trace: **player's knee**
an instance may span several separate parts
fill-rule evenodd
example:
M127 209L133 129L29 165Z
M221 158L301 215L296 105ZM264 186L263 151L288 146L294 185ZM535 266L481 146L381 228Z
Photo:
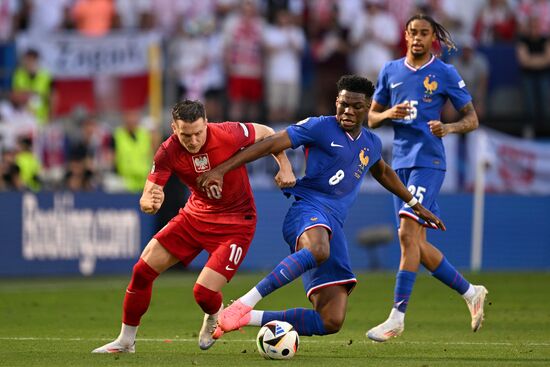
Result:
M344 318L343 316L335 315L326 315L322 317L323 323L324 328L327 334L333 334L338 332L342 327L344 322Z
M399 239L401 247L405 250L411 248L416 245L417 238L416 237L411 231L403 230L401 227L398 232Z
M219 311L222 303L222 293L211 290L197 283L196 283L193 290L194 297L197 303L205 313L210 314L214 314Z
M134 289L139 290L149 288L152 284L159 274L152 268L141 258L140 258L138 262L134 265L133 270L132 276L128 289Z
M309 249L316 261L318 265L322 264L324 262L329 258L330 254L330 246L328 243L326 244L312 246Z

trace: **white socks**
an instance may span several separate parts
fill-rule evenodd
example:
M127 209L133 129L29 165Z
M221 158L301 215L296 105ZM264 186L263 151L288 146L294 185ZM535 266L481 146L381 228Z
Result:
M263 298L262 296L256 288L257 287L255 287L251 289L251 290L241 297L239 299L242 303L248 306L253 307Z
M262 326L262 320L264 312L265 311L256 310L252 310L250 313L251 318L250 319L247 325L252 326Z
M471 283L468 289L462 296L466 301L471 301L475 294L475 289Z
M136 333L137 335L138 326L132 326L122 323L121 331L119 336L117 339L120 343L121 344L125 346L131 346L135 343Z
M390 311L389 319L392 319L402 323L404 322L405 314L397 309L398 308L392 308L391 313Z

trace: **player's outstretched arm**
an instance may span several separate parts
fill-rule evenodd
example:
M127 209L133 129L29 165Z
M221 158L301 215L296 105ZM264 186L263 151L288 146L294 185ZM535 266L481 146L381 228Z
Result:
M393 170L383 159L381 159L373 165L370 170L373 177L385 188L397 196L406 203L411 203L411 207L415 213L418 216L427 222L444 231L446 230L444 223L436 216L427 209L423 207L421 203L417 201L407 189Z
M462 117L459 121L452 123L448 123L444 124L440 121L434 120L428 122L429 127L432 134L439 137L443 137L448 134L452 133L456 133L460 134L467 133L476 129L479 125L478 117L473 106L472 102L468 102L459 112L461 113Z
M160 208L164 200L164 196L163 187L148 180L147 180L144 187L142 195L140 199L140 207L143 212L149 214L155 214Z
M275 181L278 187L282 188L287 187L293 187L296 182L296 178L293 172L292 166L284 150L278 153L274 153L273 156L279 167L279 170L275 176ZM256 136L255 143L275 134L275 131L271 127L261 124L253 123L254 129L255 127Z
M223 177L225 173L242 165L269 154L277 154L291 147L291 141L285 129L265 138L242 150L234 155L224 162L203 174L197 178L197 185L208 193L207 187L217 186L220 191L223 186Z

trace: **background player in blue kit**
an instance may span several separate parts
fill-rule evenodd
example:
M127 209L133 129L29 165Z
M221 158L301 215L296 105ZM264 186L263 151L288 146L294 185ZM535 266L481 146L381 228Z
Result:
M469 92L454 67L439 60L430 52L432 44L437 41L451 49L455 47L447 30L428 16L419 14L410 18L406 24L405 35L407 43L406 57L386 63L379 75L376 89L368 116L369 127L377 128L387 119L392 120L394 131L393 156L392 167L416 199L438 216L440 211L436 199L444 179L446 164L444 146L441 138L450 133L466 133L477 128L478 121ZM382 342L399 335L404 331L404 316L420 263L435 277L462 295L466 301L471 314L471 326L474 333L481 327L484 313L483 308L487 290L482 286L471 285L446 259L440 251L426 240L426 222L415 214L413 209L402 200L394 196L394 203L398 218L401 260L394 293L394 304L389 317L385 322L367 331L369 339ZM442 109L448 98L456 109L463 117L457 122L444 124L439 120Z
M223 311L218 319L219 325L214 337L246 325L262 325L271 320L282 320L291 323L300 335L322 335L334 333L340 330L345 318L348 296L357 281L351 269L343 225L349 208L356 198L361 182L367 171L387 189L406 202L410 203L415 214L439 228L445 229L444 224L416 200L401 182L396 174L381 158L381 140L362 126L370 105L374 87L368 79L356 76L344 76L337 82L336 116L312 117L293 125L258 144L254 144L198 178L199 185L209 192L223 189L223 175L234 168L268 154L303 146L307 162L305 176L297 181L295 187L283 189L286 194L294 196L295 200L286 216L283 227L283 233L292 253L280 262L275 269L246 294ZM257 311L252 309L262 298L295 279L301 275L312 309L299 308L280 311Z

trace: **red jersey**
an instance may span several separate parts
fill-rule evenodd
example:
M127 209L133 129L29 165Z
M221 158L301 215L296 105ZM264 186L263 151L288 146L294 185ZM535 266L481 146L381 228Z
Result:
M248 123L225 122L223 123L208 123L206 140L200 151L196 153L190 153L181 144L176 135L172 135L160 146L155 155L153 168L148 176L148 180L161 186L165 185L171 174L175 173L180 180L190 189L191 194L183 210L205 222L220 223L242 223L245 216L256 216L256 209L246 168L244 165L226 173L224 177L221 199L209 199L204 191L199 189L196 182L198 176L225 161L241 149L254 143L255 139L255 131L253 125Z

